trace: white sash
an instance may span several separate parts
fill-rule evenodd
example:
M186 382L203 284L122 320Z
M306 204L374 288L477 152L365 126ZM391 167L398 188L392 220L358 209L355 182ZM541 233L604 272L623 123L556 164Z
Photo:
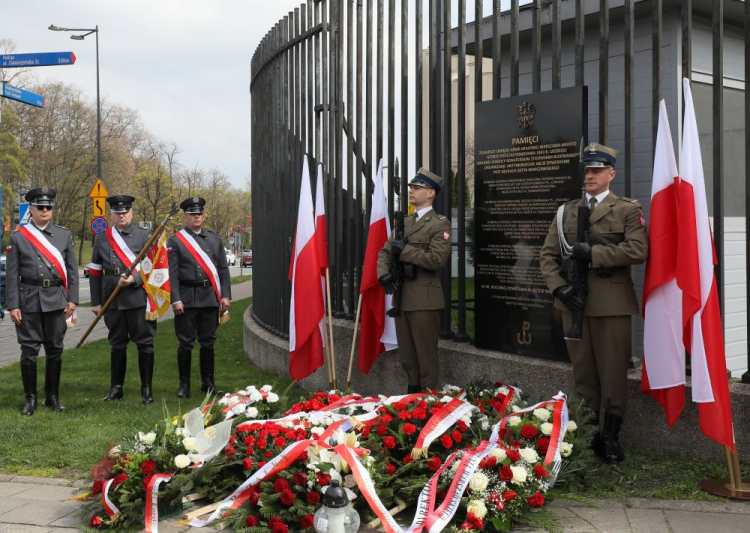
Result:
M110 228L111 234L115 242L118 247L120 252L128 258L128 263L124 266L128 267L133 264L137 256L132 252L123 239L119 231L115 230L114 228ZM135 266L134 272L140 271L140 263Z
M23 229L29 232L44 249L48 253L52 255L56 261L50 261L58 272L62 279L66 290L68 285L66 265L65 261L60 251L52 245L37 227L32 224L24 225ZM37 248L32 240L28 241L36 248ZM41 249L40 252L44 253Z
M183 243L187 245L189 252L200 262L204 263L207 268L206 272L212 278L211 281L217 294L218 301L221 301L221 285L218 273L214 264L210 258L201 248L193 236L184 229L178 232L183 238Z

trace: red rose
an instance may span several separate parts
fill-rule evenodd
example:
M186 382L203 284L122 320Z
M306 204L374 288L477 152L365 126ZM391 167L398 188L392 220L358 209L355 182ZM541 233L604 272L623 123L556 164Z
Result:
M544 437L540 438L536 441L537 447L539 451L543 455L547 453L550 442L550 439L547 437Z
M412 413L413 418L418 420L422 420L426 419L427 415L426 409L422 407L419 407L414 409Z
M520 435L524 438L530 440L534 439L538 435L539 431L536 427L527 424L522 427L520 431Z
M317 392L314 394L314 398L321 399L322 399L326 398L327 394L328 393L324 392L320 391L322 392Z
M267 440L264 438L259 438L256 443L256 445L257 447L262 449L266 447L267 445Z
M497 458L493 456L491 456L487 458L486 468L493 469L497 466Z
M273 457L274 455L274 453L270 451L268 451L263 454L265 458L269 459Z
M330 484L331 476L327 474L324 474L320 472L317 472L317 476L319 485L324 486L326 486Z
M533 469L535 475L537 479L539 479L543 477L549 477L549 473L548 472L543 466L539 465L535 465Z
M293 505L296 499L294 493L289 490L284 490L281 494L280 500L283 505L289 506Z
M305 515L300 518L300 526L305 529L308 529L312 528L314 524L314 520L313 515L309 514Z
M307 451L305 451L299 456L298 460L306 463L308 461L309 457Z
M458 430L462 432L466 432L468 430L468 426L465 422L461 421L460 420L457 424Z
M243 466L244 470L248 470L252 468L253 464L253 460L251 458L247 458L243 460Z
M405 423L402 429L402 432L407 435L411 435L416 432L417 428L413 424L409 423Z
M473 523L475 529L482 530L484 526L483 521L481 518L475 518L475 520Z
M284 437L278 436L280 437L275 438L274 443L275 446L279 447L283 447L285 446L287 441L286 440Z
M404 411L406 410L399 412L398 417L401 420L408 420L412 418L412 414L408 411Z
M329 395L328 396L328 400L330 403L334 403L340 400L341 398L340 396L334 393Z
M517 496L517 493L513 491L505 491L502 496L505 501L510 501L514 500Z
M521 458L521 457L520 453L516 450L508 449L506 452L507 457L514 463L518 462Z
M441 444L447 449L449 449L453 447L453 441L449 435L443 435L440 440Z
M513 440L509 442L509 445L510 447L518 449L524 447L523 443L519 441L515 440Z
M396 470L396 468L393 464L389 463L387 463L384 468L385 473L390 476L393 476Z
M93 484L91 490L92 494L97 494L101 493L103 485L103 482L100 480L96 480Z
M153 474L157 466L155 462L150 460L145 460L147 461L143 461L140 465L140 470L144 473L148 475L149 474Z
M307 484L308 478L307 474L303 473L299 472L301 473L298 473L293 476L293 480L294 484L300 486L304 486Z
M123 473L118 474L114 479L112 484L111 487L114 488L124 482L128 479L128 474L123 472Z
M274 516L272 516L268 521L268 527L273 528L273 526L281 521L278 517Z
M360 432L361 435L363 439L367 439L369 437L371 429L370 426L365 426Z
M396 447L396 441L394 437L385 437L383 440L383 448L388 449L392 449Z
M387 414L383 414L380 418L381 422L386 424L392 421L393 419L393 417L389 414L385 413Z
M404 464L408 464L412 462L412 456L409 454L408 454L404 457L403 462Z
M95 528L100 528L102 524L102 518L99 516L95 515L94 517L93 515L90 521L90 527Z
M306 500L308 504L313 505L317 505L319 502L321 497L319 492L315 491L311 492L309 492L306 497Z
M251 491L248 497L248 504L252 507L256 506L258 504L259 498L259 493L256 491Z
M290 488L290 484L286 480L282 478L278 478L274 483L273 487L275 492L278 493L283 493L284 491L288 491Z
M427 464L428 468L432 471L436 471L441 467L442 463L441 459L437 456L433 456L428 462Z
M534 508L539 508L543 506L545 501L543 496L540 492L536 492L535 494L527 498L527 501L530 506Z
M500 469L499 473L499 477L500 477L502 481L507 483L511 481L513 478L513 473L510 468L509 466L504 466Z
M388 432L388 428L385 424L381 424L377 427L376 432L379 436L383 436L387 434Z
M258 525L258 521L257 517L250 515L246 517L245 521L246 527L255 527Z
M278 521L273 525L271 529L272 533L288 533L288 526L283 523L284 522Z
M451 436L456 443L460 443L462 440L462 436L461 432L457 430L454 430L451 432Z
M465 522L461 524L461 529L464 530L469 530L473 529L473 525L472 524L468 522Z

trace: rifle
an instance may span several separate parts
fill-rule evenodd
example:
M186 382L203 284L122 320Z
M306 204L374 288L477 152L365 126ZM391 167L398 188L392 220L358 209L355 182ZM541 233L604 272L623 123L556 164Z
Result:
M582 196L580 204L577 207L577 242L589 243L589 220L590 210L586 202L585 179L585 168L583 160L584 141L582 136L580 148L579 170L582 177ZM573 262L573 267L570 269L568 278L572 285L575 294L581 297L584 303L586 299L588 290L587 283L589 264L586 260L573 259L572 257L563 258L563 264L566 260ZM583 307L581 310L573 313L573 322L571 326L564 334L565 340L581 340L583 327L584 313Z
M404 267L397 254L391 251L389 259L389 273L397 287L392 298L392 308L387 311L387 316L392 317L396 317L401 315L401 308L402 290L404 274ZM405 229L404 212L402 210L395 212L395 223L394 240L403 240Z
M179 211L179 207L175 201L172 206L169 213L149 239L146 244L136 257L133 262L124 274L126 278L132 274L136 267L142 260L150 250L163 231L164 231L171 218ZM110 296L96 317L79 341L75 348L80 347L101 318L106 312L111 304L117 296L122 288L118 283Z

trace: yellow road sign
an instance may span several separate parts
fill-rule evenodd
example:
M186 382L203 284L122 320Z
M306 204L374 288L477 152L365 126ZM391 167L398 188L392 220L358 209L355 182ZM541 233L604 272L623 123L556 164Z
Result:
M97 179L88 196L91 198L105 198L109 195L106 188L100 179Z
M105 202L104 198L100 197L92 197L93 211L93 217L101 217L105 216Z

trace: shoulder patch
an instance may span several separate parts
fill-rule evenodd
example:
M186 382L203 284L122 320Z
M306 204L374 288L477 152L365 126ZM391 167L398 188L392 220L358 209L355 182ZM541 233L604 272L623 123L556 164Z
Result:
M627 197L621 196L617 199L630 203L632 203L638 205L640 202L636 199L629 198Z

